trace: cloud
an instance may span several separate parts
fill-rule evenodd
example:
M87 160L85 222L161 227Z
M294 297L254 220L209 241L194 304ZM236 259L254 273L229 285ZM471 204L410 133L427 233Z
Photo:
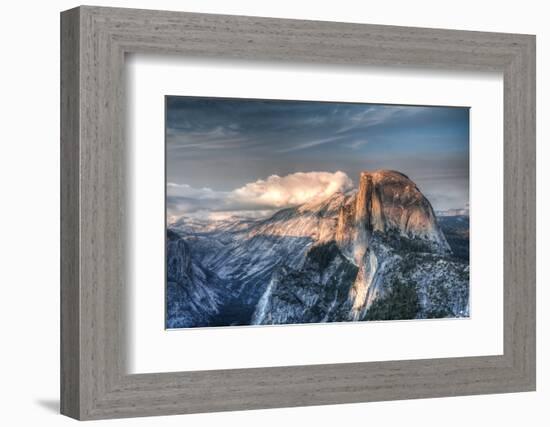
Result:
M367 130L373 127L386 125L418 114L425 110L421 107L410 107L387 105L378 105L374 106L357 104L350 104L344 108L331 110L324 116L311 116L303 120L305 129L309 126L315 127L319 135L332 135L328 137L323 136L313 137L311 133L303 134L304 142L296 139L288 146L277 151L280 153L287 153L335 143L345 142L347 146L355 150L367 144L366 135Z
M345 138L341 136L333 136L333 137L317 139L312 140L301 143L298 143L287 148L279 150L280 153L285 153L294 151L301 150L317 146L336 142Z
M199 188L194 188L187 184L178 184L169 182L167 185L167 192L169 196L183 198L197 199L201 200L210 199L216 199L224 196L229 193L223 192L218 192L211 189L207 187Z
M335 133L347 133L351 131L361 130L365 130L372 127L381 125L390 124L406 117L417 115L425 110L423 107L416 107L393 105L375 105L365 106L357 105L356 108L347 111L341 119L342 126Z
M208 188L194 188L186 184L167 183L167 205L168 213L171 218L182 215L209 212L231 212L240 213L244 216L252 216L251 212L263 211L268 212L326 198L339 191L346 191L352 188L352 181L344 172L298 172L284 176L272 175L267 178L248 183L241 187L228 192L218 191Z
M305 203L314 199L323 199L333 194L338 191L344 191L352 188L352 181L344 172L338 171L334 173L326 172L298 172L282 177L276 175L272 175L265 180L258 180L233 191L230 197L235 200L244 201L251 203L256 203L262 206L271 206L274 208L280 208L290 206L294 206Z
M368 144L368 140L365 138L361 139L357 139L353 141L349 144L350 148L354 149L355 150L367 144Z

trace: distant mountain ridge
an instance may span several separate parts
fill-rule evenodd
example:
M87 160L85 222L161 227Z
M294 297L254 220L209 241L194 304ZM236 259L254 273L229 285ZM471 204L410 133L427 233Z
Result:
M408 177L397 171L361 172L358 190L346 193L338 192L323 200L317 200L295 207L280 210L268 218L258 220L234 219L213 222L180 220L169 227L171 235L168 265L177 264L182 259L177 251L188 251L194 275L168 276L167 326L175 327L210 326L232 324L273 324L439 317L463 317L469 314L468 300L469 267L464 261L455 257L439 225L431 204ZM194 301L195 297L199 300L187 305L204 309L199 315L183 315L181 310L172 310L173 306L183 307L181 297ZM184 241L185 245L173 245L178 240ZM180 290L202 289L195 293ZM210 277L211 282L204 282L203 276Z

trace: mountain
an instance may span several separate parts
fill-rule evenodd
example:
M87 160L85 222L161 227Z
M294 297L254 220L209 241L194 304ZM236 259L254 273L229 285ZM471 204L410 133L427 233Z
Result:
M172 225L170 231L177 235L178 246L173 249L190 251L195 276L176 281L185 289L185 280L190 280L188 292L175 295L177 299L198 300L192 296L198 286L205 287L198 294L206 315L195 319L195 326L243 324L271 324L468 316L468 264L455 257L439 225L430 203L408 177L398 172L382 170L361 173L358 190L346 193L336 193L324 200L315 200L299 206L281 210L268 218L257 220L233 219L213 222L182 219ZM211 281L203 281L201 277L210 277Z
M406 176L397 171L363 172L360 177L359 188L353 196L342 200L333 234L315 242L308 251L301 269L284 269L273 278L253 318L254 323L303 323L306 312L310 322L465 316L468 312L468 266L451 258L452 251L437 223L433 208L414 183ZM411 308L410 301L416 301Z
M438 218L438 224L445 235L454 255L459 258L469 262L469 242L470 244L469 232L470 224L468 215L461 214L457 215L450 215L448 214Z
M189 246L181 236L172 230L168 230L166 242L167 249L166 253L167 265L167 285L166 289L167 295L167 328L174 328L189 327L208 324L212 316L218 313L218 308L223 297L223 282L212 272L206 269L198 262L192 258Z

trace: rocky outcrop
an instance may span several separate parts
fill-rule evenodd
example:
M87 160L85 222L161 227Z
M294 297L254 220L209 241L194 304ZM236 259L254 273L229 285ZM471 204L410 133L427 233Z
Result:
M208 326L212 316L218 312L218 307L222 298L223 284L215 274L207 270L198 262L192 258L189 246L182 237L168 229L167 236L166 258L167 262L167 282L166 286L167 298L167 311L166 328L175 328Z
M450 248L438 226L432 206L412 181L406 176L400 172L385 170L371 172L361 172L359 186L355 199L340 208L336 237L337 242L344 248L350 249L353 254L362 257L364 253L366 244L373 232L393 232L410 239L420 239L430 246L431 250L440 253L450 253Z
M399 172L387 170L381 170L372 172L365 171L361 173L357 192L354 198L340 208L335 239L341 249L360 269L348 295L352 302L352 319L357 320L362 317L381 291L377 284L380 280L379 267L388 260L381 254L386 251L376 243L379 239L374 239L375 235L414 240L425 246L427 251L442 254L451 254L450 247L438 226L432 206L412 181L405 175Z

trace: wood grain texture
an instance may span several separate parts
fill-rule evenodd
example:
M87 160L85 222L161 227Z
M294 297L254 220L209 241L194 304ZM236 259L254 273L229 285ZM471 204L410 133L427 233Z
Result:
M79 321L80 317L79 306L80 295L79 282L79 162L79 101L80 89L78 76L80 67L79 58L79 10L65 12L61 21L61 76L62 99L60 115L61 119L60 135L61 139L60 162L62 166L61 183L61 240L60 244L61 252L61 293L60 297L61 321L60 353L61 357L60 383L61 389L61 412L73 417L78 417L80 413L80 385L79 376L80 370Z
M89 7L85 6L62 13L62 339L62 413L78 419L93 419L327 404L535 390L535 37L526 35L476 32L155 11ZM125 368L126 351L125 296L127 282L126 169L124 56L128 53L166 53L197 57L315 63L352 67L368 65L498 71L504 74L504 195L504 355L496 356L304 366L129 375Z

